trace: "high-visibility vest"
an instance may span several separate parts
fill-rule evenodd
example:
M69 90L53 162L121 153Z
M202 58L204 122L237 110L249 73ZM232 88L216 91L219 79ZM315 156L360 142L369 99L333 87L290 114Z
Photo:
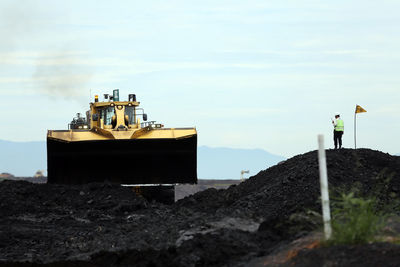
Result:
M344 123L342 119L337 119L336 124L334 130L337 131L344 131Z

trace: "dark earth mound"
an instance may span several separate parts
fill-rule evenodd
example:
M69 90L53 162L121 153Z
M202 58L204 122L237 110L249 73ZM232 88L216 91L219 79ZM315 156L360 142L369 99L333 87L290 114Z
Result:
M0 183L0 266L37 266L41 265L58 266L217 266L225 265L234 266L246 265L251 259L264 256L294 239L303 236L318 226L305 216L293 217L297 214L305 214L309 210L319 210L319 181L317 151L313 151L290 159L259 173L242 183L224 190L208 189L181 200L170 206L148 201L136 195L128 188L107 184L92 184L81 186L34 184L26 182L6 181ZM327 150L328 177L331 188L354 188L366 194L374 194L383 202L398 200L400 191L400 157L366 149Z
M357 267L374 266L397 267L400 265L400 245L388 243L372 243L374 244L369 244L353 246L341 246L323 247L310 250L303 250L292 260L281 266L295 266L299 267L320 266L345 267Z

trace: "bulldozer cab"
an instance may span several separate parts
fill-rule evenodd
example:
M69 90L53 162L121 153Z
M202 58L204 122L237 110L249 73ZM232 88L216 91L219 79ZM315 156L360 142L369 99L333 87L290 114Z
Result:
M139 128L138 124L140 121L137 117L142 115L143 121L147 121L147 114L145 114L141 108L137 108L140 103L135 101L128 101L124 102L99 102L91 103L89 114L90 120L90 128L98 127L104 129L126 129Z

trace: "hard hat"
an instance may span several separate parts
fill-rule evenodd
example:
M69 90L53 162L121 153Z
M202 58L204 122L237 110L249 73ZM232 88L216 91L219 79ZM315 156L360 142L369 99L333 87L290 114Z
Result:
M340 116L340 113L339 112L335 112L335 116Z

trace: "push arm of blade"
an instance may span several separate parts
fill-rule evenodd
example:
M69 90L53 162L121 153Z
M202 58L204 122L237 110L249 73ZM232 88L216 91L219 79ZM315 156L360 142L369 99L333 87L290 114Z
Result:
M99 134L111 139L115 139L115 137L110 132L103 129L99 127L95 126L90 130L97 134Z
M137 130L132 134L131 139L135 139L142 135L147 134L145 133L149 132L150 129L147 127L143 128L142 128L138 130Z

